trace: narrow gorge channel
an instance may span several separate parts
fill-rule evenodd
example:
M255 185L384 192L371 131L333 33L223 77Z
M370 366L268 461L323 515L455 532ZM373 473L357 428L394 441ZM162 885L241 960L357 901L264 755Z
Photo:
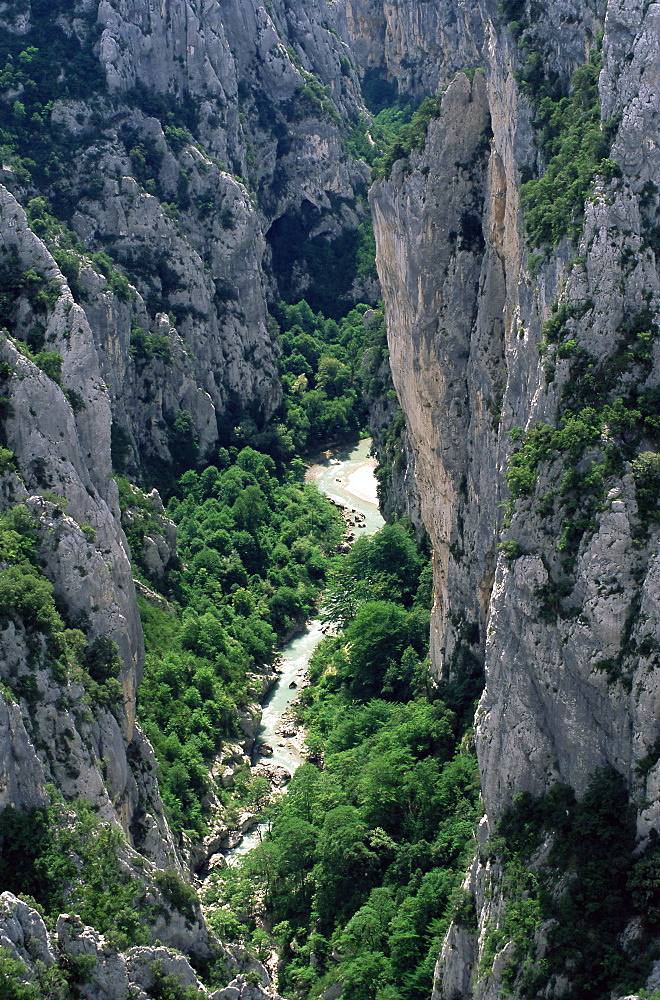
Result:
M261 726L252 751L253 766L260 761L285 769L292 775L305 759L301 747L302 738L298 726L287 727L286 721L291 707L297 699L301 685L305 682L309 660L325 633L320 622L313 619L304 630L284 645L278 665L279 677L264 699ZM347 537L373 534L385 523L378 509L375 472L376 460L370 457L371 439L367 437L355 445L326 452L325 457L309 467L306 477L345 512L347 519L356 523L347 523ZM235 864L262 840L267 823L260 822L247 832L235 847L224 853L228 863ZM259 750L265 746L272 748L272 753L264 754Z
M0 12L0 1000L660 1000L660 2L626 0L3 0Z

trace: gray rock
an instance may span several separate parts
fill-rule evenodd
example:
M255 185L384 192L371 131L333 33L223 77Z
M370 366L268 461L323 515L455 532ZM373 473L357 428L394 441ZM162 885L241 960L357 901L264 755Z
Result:
M484 30L479 4L473 0L459 0L453 3L418 3L413 0L395 0L389 3L382 0L346 0L346 15L348 31L358 67L363 76L368 71L382 74L383 78L396 82L399 93L419 97L438 93L458 71L481 65Z
M0 697L0 811L10 804L23 811L46 807L48 801L45 790L45 774L36 753L34 746L27 733L19 704L8 700L7 695L3 693ZM13 630L13 626L9 625L9 630Z
M57 957L44 923L38 912L7 891L0 894L0 947L7 949L11 957L24 963L29 974L35 971L35 962L41 962L46 968L56 964Z
M660 169L658 144L639 140L658 131L657 7L619 2L570 6L561 2L540 6L533 30L548 66L565 81L586 56L604 20L603 67L599 82L603 119L622 114L611 155L621 167L622 181L599 182L585 208L584 230L576 250L563 240L534 275L530 270L520 219L520 172L537 164L529 103L515 82L522 55L490 0L480 3L489 41L482 53L487 78L481 113L490 120L494 138L480 161L453 151L477 146L474 122L481 106L466 102L467 87L459 76L445 94L442 118L430 124L425 150L394 166L390 180L376 183L371 195L377 239L379 272L386 303L393 378L404 413L422 514L434 547L435 595L431 641L433 669L438 677L452 676L466 654L485 661L486 687L477 713L476 740L488 827L520 791L542 794L559 779L583 794L593 770L608 763L624 775L638 809L638 835L645 838L660 815L660 766L642 775L637 767L657 739L658 697L656 639L660 632L657 528L653 528L646 544L633 543L638 519L631 470L607 482L607 501L576 553L572 590L557 621L540 615L539 590L558 574L560 517L544 521L531 500L518 501L505 537L518 543L523 556L509 560L496 556L506 492L504 478L512 448L507 430L557 420L570 363L549 351L555 378L550 381L536 347L556 299L583 314L567 326L580 348L602 359L616 351L623 321L647 307L655 314L660 304L657 264L644 235L654 226L658 200L649 183ZM452 926L437 967L434 997L496 998L510 946L506 942L487 977L478 973L488 925L504 927L500 876L490 862L476 858L468 878L480 924L476 937ZM380 63L379 3L370 3L353 15L367 25L364 59L373 69ZM566 467L559 461L541 466L538 497L553 488ZM660 351L653 347L648 387L660 381ZM474 219L472 252L460 228L466 213ZM603 665L620 663L623 683L611 682ZM388 17L400 17L404 0L388 6ZM560 26L570 16L571 32Z
M440 674L464 640L461 630L467 620L485 628L497 522L497 494L493 493L496 430L486 402L496 397L502 382L495 363L501 356L501 286L492 277L478 318L479 271L490 267L490 259L485 256L481 217L491 180L483 137L490 120L484 75L476 74L472 86L462 73L449 87L443 101L443 116L430 124L427 148L421 156L411 155L411 173L396 164L390 180L376 183L370 193L377 243L377 261L387 309L392 376L406 419L408 440L412 454L423 519L433 543L436 598L432 636L434 667ZM468 485L459 490L471 440L479 440L479 462L472 467ZM468 406L466 396L467 376L480 383L480 405ZM474 234L459 235L465 218L473 219ZM474 160L475 166L455 174L454 163L466 164ZM461 557L467 549L473 554L469 563ZM449 416L439 422L437 412ZM454 242L446 240L453 231Z

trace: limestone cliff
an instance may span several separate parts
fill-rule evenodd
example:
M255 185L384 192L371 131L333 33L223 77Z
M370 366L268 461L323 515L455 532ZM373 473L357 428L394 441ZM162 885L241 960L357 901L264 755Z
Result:
M623 777L635 807L641 851L658 822L657 751L657 637L660 632L658 525L644 464L657 462L657 389L660 373L657 332L656 145L639 139L657 132L657 62L650 54L658 36L656 8L629 3L569 10L558 3L536 9L533 21L525 4L515 6L516 24L506 25L494 5L483 4L485 78L458 76L445 93L441 116L430 124L424 151L395 165L389 180L377 183L371 194L394 380L406 416L425 523L435 548L436 598L433 621L433 663L438 678L449 678L482 660L487 683L477 713L477 746L486 816L480 828L481 853L466 884L480 918L476 931L456 923L445 943L434 997L494 997L502 987L526 996L520 956L512 943L501 874L488 843L504 811L522 791L541 797L559 780L583 797L596 771L609 764ZM568 93L571 74L592 49L603 26L603 61L598 83L601 119L614 137L607 164L596 178L577 231L540 255L531 255L522 220L519 189L541 164L530 78L533 58L544 77ZM549 981L553 997L569 987L571 976ZM568 440L584 420L593 421L583 440ZM548 448L531 453L539 433L550 433ZM526 461L529 478L524 486L516 475ZM489 123L493 140L482 142Z
M43 154L59 166L26 174L21 160L10 159L3 179L24 207L37 193L51 199L66 232L42 208L36 230L61 249L75 296L87 314L111 401L116 445L126 469L162 468L180 447L174 422L179 411L190 413L190 445L200 455L208 454L226 428L247 417L261 427L278 405L277 351L266 323L266 300L275 293L272 272L302 296L310 284L309 264L298 256L289 236L292 226L331 254L336 240L340 259L364 218L368 168L343 153L342 140L362 105L344 22L335 8L318 0L299 9L286 4L241 3L179 6L80 2L58 15L30 5L8 25L19 47L51 34L56 55L68 41L91 80L78 80L77 62L70 70L69 97L56 98L64 76L48 81L49 139ZM333 289L350 302L350 284ZM101 264L89 260L102 250ZM132 285L120 284L122 270Z
M117 487L110 475L110 398L100 372L90 328L84 311L75 303L57 265L41 240L30 230L24 211L4 188L0 208L5 245L17 274L32 273L36 285L48 283L52 296L47 305L18 292L12 308L18 334L40 321L48 349L37 356L43 365L56 362L48 375L5 334L2 344L4 414L3 441L12 457L3 477L3 509L23 505L37 535L41 564L71 625L83 630L90 644L102 638L117 644L122 700L115 713L100 708L93 716L79 704L84 692L79 682L52 675L44 649L40 654L23 626L8 621L2 631L2 675L5 686L19 695L17 704L8 703L6 712L15 714L19 705L24 715L19 724L6 726L8 746L22 744L23 752L6 755L7 782L3 790L3 803L26 809L45 802L44 783L49 780L69 798L84 797L95 804L104 818L120 823L127 834L136 811L145 817L144 849L164 866L176 857L156 786L154 756L135 723L135 699L142 672L144 650L127 543L119 524ZM140 764L132 773L125 747L132 746Z
M449 4L419 3L414 0L396 0L390 3L379 0L346 0L346 18L351 44L360 73L366 79L381 78L396 83L398 93L403 96L423 97L437 92L447 84L456 71L482 65L483 25L478 3L467 0Z
M228 971L254 973L248 961L235 962L211 940L196 902L190 905L179 877L184 873L160 800L153 752L135 720L136 691L142 676L144 648L128 545L121 527L115 472L166 483L225 442L261 431L280 403L278 348L268 322L267 303L279 294L277 280L302 293L309 287L311 263L299 251L306 241L339 258L355 246L358 227L366 217L367 166L344 153L346 135L362 107L358 79L340 11L320 0L298 6L283 2L153 4L77 0L64 4L0 5L0 29L9 52L0 97L6 136L0 190L2 257L0 372L0 513L10 541L0 557L3 582L0 639L0 740L3 749L0 810L65 810L82 800L94 813L94 827L116 847L119 885L135 885L148 935L203 962L222 957ZM99 971L88 995L125 996L128 987L150 996L154 964L170 974L171 954L121 955L95 931L67 924L49 944L36 912L19 903L9 923L24 940L17 957L28 961L27 978L34 978L33 949L46 962L56 943L61 955L95 959ZM146 536L138 560L155 580L176 557L175 526L162 517L162 533ZM265 997L267 992L238 978L226 996ZM353 302L357 293L349 281L329 289L338 301ZM183 958L174 972L185 986L199 983ZM89 821L70 808L71 836ZM287 238L291 226L304 233L295 245ZM167 900L172 884L181 909Z
M478 318L479 277L485 250L482 228L489 150L489 117L484 74L475 74L473 85L461 74L445 93L442 118L431 123L425 152L411 170L397 163L390 180L374 187L372 198L380 274L386 299L392 374L406 418L424 519L434 543L436 586L432 633L435 666L462 642L470 621L468 642L475 643L484 631L492 565L494 518L483 517L483 504L491 502L492 460L498 385L485 384L480 371L473 376L481 382L479 394L467 396L468 359L478 359L489 383L496 377L502 354L500 320L495 286L488 298L489 315ZM479 459L470 457L470 442L479 442ZM469 562L462 558L465 549L473 554ZM496 513L497 497L493 497L492 515Z

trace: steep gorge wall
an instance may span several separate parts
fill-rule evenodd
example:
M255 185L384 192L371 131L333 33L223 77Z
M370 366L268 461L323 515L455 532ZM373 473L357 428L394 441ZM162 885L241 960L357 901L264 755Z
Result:
M486 307L490 314L479 319L484 329L477 329L479 278L486 249L481 230L488 179L489 115L484 74L476 74L473 85L461 74L445 95L445 115L430 125L426 149L411 173L404 164L395 166L391 179L374 187L372 201L378 244L378 266L386 299L392 373L409 429L424 521L433 541L436 581L432 633L433 659L436 670L465 640L473 644L484 631L492 565L493 533L496 529L497 497L491 496L494 412L497 387L490 384L502 354L500 322L501 304L494 293L487 295ZM496 356L486 375L486 384L478 384L490 352ZM462 559L465 551L471 552L471 560ZM474 371L475 357L482 371ZM471 442L480 450L472 455Z
M118 492L112 472L166 480L212 452L244 420L248 437L264 427L279 405L278 349L267 315L267 303L277 296L274 222L301 219L324 245L354 233L366 216L367 167L347 156L342 145L361 104L358 79L339 12L323 2L145 4L80 0L70 4L1 6L0 26L18 52L36 42L56 64L54 75L38 61L34 74L45 107L34 150L18 126L16 151L4 156L0 192L3 282L0 386L2 402L0 511L17 511L37 547L28 586L52 583L60 626L86 657L100 640L117 644L119 689L98 690L51 633L28 616L30 594L5 611L0 637L0 808L41 809L61 795L65 828L78 822L68 803L88 802L100 821L121 827L120 881L133 880L156 915L152 936L202 961L221 957L229 973L248 971L269 986L264 968L229 954L210 938L197 904L171 907L161 879L183 871L160 800L153 752L135 720L136 694L142 675L144 648L128 545L120 525ZM95 958L97 967L86 995L123 998L130 984L150 994L154 961L206 995L187 962L158 947L118 956L97 932L65 923L48 936L37 913L5 893L0 904L0 941L36 976L35 953L50 967L59 954ZM3 112L22 96L31 115L30 86L9 83L2 92ZM292 246L287 264L303 294L310 278ZM266 990L238 979L229 995L268 998ZM58 98L60 84L71 77L71 93ZM358 290L339 288L350 304ZM36 590L48 605L49 591Z
M478 3L468 0L449 4L421 3L410 0L391 2L384 0L346 0L345 6L347 27L356 62L362 76L382 78L395 83L400 96L422 97L435 93L448 83L455 72L482 65L483 25Z
M65 167L54 185L9 167L3 181L24 206L37 194L53 198L68 227L68 243L51 231L48 235L70 250L71 266L81 269L73 291L85 309L95 338L101 372L110 389L115 433L129 471L170 463L174 423L178 410L190 412L193 443L201 455L209 453L224 430L246 416L261 428L280 403L276 348L267 324L266 302L279 294L273 282L271 243L277 246L276 266L286 271L294 291L302 296L312 280L293 247L277 240L277 222L301 225L322 248L356 231L365 214L368 168L344 154L342 136L361 107L360 88L338 10L318 0L301 8L287 3L257 4L156 5L78 2L58 15L28 8L7 22L18 47L53 32L80 39L80 52L101 70L90 99L55 99L51 114L52 153ZM132 288L119 294L88 256L106 250L132 282ZM157 353L135 341L135 329L162 345ZM359 293L377 295L377 290L338 288L348 304ZM72 92L84 91L73 67ZM58 96L55 82L43 99Z
M539 164L532 105L515 76L526 59L493 5L484 4L486 82L457 77L444 96L442 116L430 125L425 150L394 166L390 179L376 184L371 193L394 379L406 417L425 523L435 548L436 594L433 622L433 664L438 677L449 677L465 667L465 638L469 637L471 656L485 664L486 687L477 712L477 746L486 816L480 827L481 854L466 884L476 901L479 933L454 925L437 970L436 997L496 997L512 948L503 938L501 954L484 959L484 946L492 927L503 927L504 900L486 843L503 811L520 791L541 795L560 780L582 797L595 770L609 764L623 775L636 809L641 847L659 819L657 739L660 613L658 525L648 518L635 453L659 450L652 424L660 375L656 209L657 60L651 55L658 38L657 8L630 3L569 9L558 3L537 8L531 41L546 70L565 82L586 58L603 27L603 67L599 81L602 120L617 122L611 154L621 176L597 179L574 244L565 238L543 258L530 259L520 217L520 184ZM505 478L515 447L510 430L560 422L619 398L633 414L626 425L598 423L585 445L556 447L534 463L532 484L504 515L509 496ZM483 124L489 117L493 141L475 157ZM635 328L648 330L648 350L635 340ZM472 247L460 230L474 216ZM546 322L560 314L550 336Z
M199 909L185 919L170 912L155 883L164 868L182 871L158 791L154 753L135 722L136 694L142 675L144 646L127 541L120 526L118 490L112 472L168 478L208 454L245 419L248 434L263 428L279 404L278 348L268 323L267 302L277 295L268 234L275 220L305 211L311 227L328 245L364 220L368 169L345 154L342 143L348 117L361 107L356 71L336 13L326 3L291 4L162 4L78 3L1 8L0 25L16 48L51 44L55 64L66 39L78 38L89 70L89 83L75 84L78 62L34 71L44 100L71 74L73 95L53 100L33 152L17 130L17 155L6 154L0 180L0 229L3 245L1 368L2 422L1 512L24 508L37 544L38 573L50 583L70 642L92 651L99 639L117 644L120 694L106 702L51 636L28 617L29 594L13 615L6 605L0 639L2 777L0 808L42 809L53 794L90 803L101 820L121 827L128 840L120 863L164 910L155 938L201 958L212 948ZM131 971L120 973L112 988L123 998ZM238 983L242 996L266 995L261 989ZM1 94L7 109L18 95L9 85ZM31 969L30 942L16 953Z

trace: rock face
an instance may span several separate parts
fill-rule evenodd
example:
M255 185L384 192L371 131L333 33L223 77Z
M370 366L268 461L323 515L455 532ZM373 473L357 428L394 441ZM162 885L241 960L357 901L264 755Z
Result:
M112 413L116 465L133 472L208 454L217 443L221 427L247 418L261 427L280 403L276 348L267 321L266 300L272 295L271 262L302 295L311 282L304 261L297 260L286 234L291 226L300 227L323 247L356 231L366 212L358 197L366 194L369 170L342 152L342 134L362 108L358 82L340 10L319 0L304 5L240 3L185 4L176 8L109 0L82 4L56 22L65 34L75 33L90 60L98 59L106 85L97 80L93 100L56 100L49 124L77 154L67 157L67 174L56 189L37 192L60 200L78 244L68 243L68 274L91 327L98 368L106 384ZM34 187L8 167L3 179L24 206L35 193ZM12 31L59 30L40 9L14 25ZM117 262L132 284L122 283L112 263ZM174 424L181 409L189 415L185 427ZM61 237L51 230L48 239L63 245ZM339 290L350 302L351 288ZM102 262L90 259L102 250Z
M18 976L27 984L46 969L52 969L62 957L67 965L78 969L77 991L82 1000L124 1000L128 994L145 1000L162 995L162 989L193 990L196 997L212 1000L280 1000L269 988L270 981L267 971L258 963L250 961L250 978L259 977L260 983L247 982L234 951L226 950L222 957L230 973L238 973L224 989L209 990L201 983L187 959L177 951L161 946L132 948L126 953L119 952L92 928L84 926L77 917L63 914L58 919L55 933L48 931L39 913L7 891L0 896L0 944L24 972Z
M153 754L134 717L143 659L142 635L113 471L170 476L213 452L229 429L238 441L263 428L279 404L276 348L266 306L284 284L294 293L312 292L313 268L302 249L310 240L337 247L364 220L368 169L345 154L342 143L362 108L359 79L395 85L400 95L420 97L448 86L422 152L414 152L371 191L394 383L405 414L402 490L414 471L421 515L434 547L433 669L438 680L473 681L486 669L476 735L486 813L466 887L476 903L479 931L453 924L437 971L436 998L497 996L508 942L485 975L479 972L488 927L503 914L500 874L486 847L502 812L520 791L540 795L560 780L582 795L594 770L607 763L623 775L632 795L642 845L660 821L659 705L660 559L657 520L647 517L657 477L654 430L660 381L658 243L659 6L635 0L587 0L529 4L427 0L308 2L77 0L57 20L101 72L91 97L55 101L46 111L67 167L53 182L15 162L2 167L0 226L4 250L0 510L25 506L41 566L72 633L118 646L120 694L92 700L88 678L53 666L52 650L17 621L4 621L0 636L0 805L26 810L46 805L49 782L68 800L83 796L156 870L179 865L158 793ZM565 89L604 29L599 108L612 144L609 165L595 183L574 239L530 256L520 212L520 185L541 163L528 84L536 71ZM206 995L186 959L158 947L119 954L96 932L62 916L57 932L58 948L97 959L89 997L154 994L155 965ZM557 432L585 386L606 386L608 412L595 430L582 419L573 443L537 454L526 482L510 495L512 455L541 423ZM3 895L0 940L31 974L56 960L55 942L29 905ZM29 45L30 32L56 26L46 4L0 4L0 25ZM155 581L175 556L175 531L161 510L139 558ZM178 949L204 951L207 932L198 916L191 926L163 920L161 938ZM239 975L217 998L266 996ZM259 725L252 705L238 723L249 745ZM623 418L643 427L634 441ZM498 6L520 18L507 27ZM349 302L355 290L339 288L337 300Z
M119 651L122 701L115 714L103 709L93 715L80 704L85 691L78 681L52 676L44 650L36 650L23 628L11 622L1 630L3 682L18 694L17 704L3 700L6 780L1 803L27 809L46 804L44 785L49 780L69 798L83 797L94 804L105 819L119 822L128 835L135 815L141 815L145 832L143 847L162 866L175 862L174 848L157 791L153 754L135 724L135 695L141 676L144 652L127 544L119 523L116 485L110 475L110 398L101 376L90 328L84 311L75 303L57 265L41 240L30 230L23 210L4 188L0 194L0 217L8 248L22 271L30 271L53 286L53 304L43 316L44 337L53 356L61 357L61 378L54 380L17 349L15 343L6 336L0 345L0 354L9 374L5 379L4 442L13 454L14 469L4 480L4 507L22 503L38 537L41 563L71 624L84 629L90 643L102 637L115 643ZM29 302L18 299L18 330L37 319ZM140 764L133 775L126 752L132 745Z
M445 93L442 118L431 123L426 149L410 174L397 164L391 179L372 188L372 202L378 242L378 262L387 304L392 375L406 419L424 520L434 543L436 588L432 631L435 666L452 654L466 637L473 642L475 630L484 630L493 564L493 538L498 526L484 517L483 502L489 503L493 478L492 455L497 429L492 416L499 386L493 379L502 356L501 301L490 295L485 316L478 316L479 277L485 252L482 222L487 184L489 115L484 74L476 74L472 85L461 73ZM489 376L478 397L467 399L465 360L476 357ZM479 461L469 462L470 441L480 441ZM462 557L465 548L474 554L468 565ZM448 413L450 420L438 421L438 413ZM461 481L468 468L471 481ZM497 510L494 496L492 514Z
M346 17L348 30L357 65L364 77L375 76L395 82L400 95L420 97L435 93L447 84L455 72L482 65L483 25L478 3L468 0L448 4L416 2L412 0L395 0L391 3L380 0L346 0Z
M431 656L437 678L455 678L481 660L487 683L477 713L477 747L486 815L480 841L495 834L497 819L520 791L541 795L560 780L582 797L595 770L609 764L624 777L637 811L637 831L643 845L660 817L657 753L658 725L657 637L660 633L659 548L658 522L646 519L634 449L606 470L602 482L571 495L565 474L589 475L614 434L608 425L573 453L556 450L535 464L532 487L510 503L506 477L518 428L528 431L541 423L557 427L579 411L584 371L572 354L573 348L593 366L594 375L627 405L659 384L657 245L650 234L656 224L657 194L651 175L658 169L656 146L638 139L657 132L657 61L648 54L658 35L657 8L634 4L580 5L570 32L560 30L569 13L560 3L539 7L534 38L546 70L565 82L584 60L603 26L603 66L599 82L602 120L618 123L610 155L621 175L596 180L574 247L567 239L535 261L525 245L520 208L521 174L535 168L538 156L529 101L515 78L524 57L492 4L481 3L488 41L481 53L487 76L456 77L444 96L441 118L431 122L424 151L394 165L390 179L377 183L371 193L394 382L404 411L425 524L434 545L436 583ZM453 925L438 965L435 998L497 996L508 953L502 952L485 975L482 957L487 925L495 926L503 904L491 862L477 860L466 885L476 901L480 934ZM649 351L635 353L633 329L649 324ZM653 435L642 429L634 444L638 452L658 451ZM482 140L489 123L493 141ZM375 4L362 9L375 18Z
M147 4L125 0L78 0L62 9L26 1L19 11L0 3L0 28L14 38L52 42L54 62L67 45L74 57L63 61L43 103L44 162L3 155L0 192L2 290L0 352L0 515L20 509L35 547L31 583L46 602L55 597L60 640L5 604L0 630L0 810L46 808L53 795L90 803L99 821L122 828L130 871L140 885L141 861L152 889L164 869L184 872L160 800L153 752L136 721L136 694L142 675L144 647L128 544L120 523L119 496L113 473L165 484L230 441L246 441L263 429L280 404L278 348L266 304L279 296L278 280L302 295L313 280L303 250L308 242L339 259L346 249L356 253L358 228L365 219L369 169L345 153L345 141L363 106L343 10L322 0L293 5L285 0ZM26 980L40 976L34 957L48 965L50 952L96 960L94 973L81 996L155 996L154 967L206 995L186 959L155 947L120 955L95 931L62 916L56 938L45 935L37 914L15 900L8 903L8 940L22 941L15 956L26 963ZM126 531L142 545L133 555L141 572L156 585L177 563L175 528L155 491L125 512ZM188 921L165 908L153 937L204 960L211 941L199 911ZM232 1000L271 997L266 976L228 953L224 960L235 979L215 996ZM254 739L260 714L253 704L238 721L249 745ZM353 303L359 289L335 283L336 300ZM90 664L99 649L103 655L99 675ZM143 529L145 499L153 508ZM255 678L255 696L267 678Z

